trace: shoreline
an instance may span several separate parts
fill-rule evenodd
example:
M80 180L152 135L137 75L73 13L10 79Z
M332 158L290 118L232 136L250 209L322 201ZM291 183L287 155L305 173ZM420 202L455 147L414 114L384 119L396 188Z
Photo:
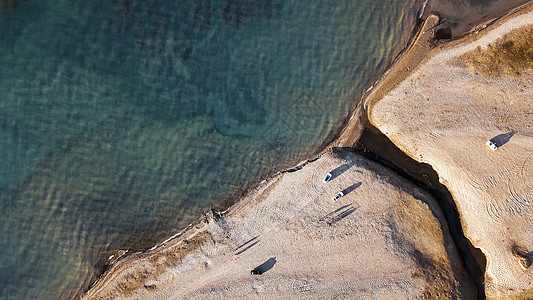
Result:
M385 167L343 149L335 149L298 171L280 174L240 201L222 217L212 216L191 230L176 244L160 248L151 254L119 265L84 297L90 299L111 297L160 298L221 297L244 298L251 288L270 296L283 294L297 296L310 292L315 295L342 294L343 287L338 282L346 282L354 292L367 287L370 294L409 295L461 295L468 298L476 292L463 268L447 228L447 224L437 203L429 194ZM273 260L277 267L260 277L250 277L250 269L268 257L272 257L260 266ZM351 185L343 198L336 202L327 199L339 189ZM324 170L333 170L334 176L330 184L321 183ZM410 230L415 223L421 228L416 234ZM397 283L392 292L387 284L390 280Z
M364 91L358 98L359 100L347 116L320 142L312 149L299 155L290 161L297 162L296 164L288 162L266 173L261 177L246 183L244 187L237 187L226 195L219 198L208 205L192 222L176 233L147 249L133 252L127 249L133 248L127 246L119 248L111 252L111 256L115 258L109 262L109 256L103 257L96 263L96 267L97 271L86 280L74 295L74 298L78 298L84 294L91 288L98 283L108 270L115 264L132 256L145 254L151 251L155 250L176 238L180 238L183 233L199 224L204 219L206 215L217 209L222 209L223 214L228 211L240 201L245 196L260 188L264 183L278 175L287 172L292 172L298 170L307 164L318 159L333 147L337 147L336 143L349 125L355 125L357 134L351 137L356 141L364 129L363 124L351 122L354 117L363 115L360 107L371 88L381 81L395 64L396 61L407 51L414 41L420 30L419 29L425 21L420 19L413 29L411 35L408 39L406 44L389 63L371 87ZM418 16L428 16L428 9L425 4ZM121 253L119 256L114 253ZM355 141L352 146L356 144Z
M245 187L231 192L223 198L222 203L229 203L222 212L215 212L214 208L206 208L204 213L199 215L194 221L178 232L153 246L147 250L134 252L120 248L114 251L108 256L101 258L97 264L99 271L85 281L75 294L74 298L79 298L84 296L104 279L109 271L117 264L125 264L131 260L152 254L164 247L171 247L187 237L195 234L198 226L205 222L207 216L212 216L220 213L225 214L230 212L236 208L246 195L254 194L265 186L271 184L270 181L283 173L297 171L309 163L315 161L335 147L354 147L363 131L364 126L362 117L364 113L363 103L390 72L402 58L404 54L409 52L413 45L420 41L420 37L423 28L428 28L434 25L427 25L428 9L424 9L420 15L427 18L418 22L413 29L412 34L407 43L391 61L371 87L365 90L350 113L315 149L302 154L294 161L300 161L294 165L287 163L284 169L265 173L265 177L253 181ZM356 141L350 144L349 140Z
M154 246L147 251L134 253L124 258L113 257L113 261L109 263L108 270L99 276L98 280L92 283L88 290L81 292L85 296L98 285L106 284L106 277L110 271L117 272L124 268L129 262L145 256L151 255L167 247L171 247L184 240L194 236L210 217L216 219L218 215L230 216L237 213L245 207L251 204L250 202L255 197L246 197L249 201L244 201L243 196L257 194L267 189L276 182L281 174L298 170L319 158L335 147L353 147L361 135L364 124L363 117L375 101L394 88L401 81L412 73L420 63L429 59L427 55L433 47L429 42L431 38L431 28L439 21L436 16L430 15L423 23L413 39L398 55L392 62L390 66L368 90L364 92L359 101L349 116L339 125L339 129L334 131L336 133L327 137L321 145L327 145L311 152L311 158L302 160L296 165L287 169L269 174L268 179L259 179L248 191L243 191L238 200L222 212L211 211L211 216L204 215L177 233ZM477 27L479 31L480 25L458 39L447 42L444 46L447 47L470 37ZM524 4L508 13L501 19L506 19L528 4ZM504 22L499 18L492 25ZM332 140L329 144L328 139Z

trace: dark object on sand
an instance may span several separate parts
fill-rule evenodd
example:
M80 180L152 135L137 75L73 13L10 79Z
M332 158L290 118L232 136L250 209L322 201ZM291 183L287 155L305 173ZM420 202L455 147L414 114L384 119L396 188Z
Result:
M446 27L447 28L442 28L437 30L435 36L436 39L438 40L447 39L451 39L452 37L452 32L450 28Z
M260 265L251 270L251 275L261 275L266 272L273 268L277 261L276 262L276 257L272 257Z
M344 196L344 194L342 191L338 193L338 195L337 193L333 199L334 203L335 202L339 199Z
M326 177L324 178L323 182L326 183L332 178L332 174L331 173L327 173Z
M262 275L263 273L260 269L254 268L256 269L251 270L251 275Z

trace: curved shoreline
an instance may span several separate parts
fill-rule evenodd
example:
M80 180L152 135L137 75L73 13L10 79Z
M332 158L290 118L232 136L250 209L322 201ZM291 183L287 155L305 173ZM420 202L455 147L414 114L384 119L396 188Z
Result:
M276 180L276 176L285 172L290 172L300 169L305 165L319 158L333 147L353 147L355 143L359 138L362 132L364 126L362 117L373 103L378 99L391 90L400 82L412 72L419 63L429 58L427 56L432 47L428 42L431 36L429 29L438 21L435 16L429 16L424 22L413 41L405 49L393 62L392 66L380 78L372 87L373 87L367 95L363 95L361 100L352 112L348 121L344 122L345 126L341 126L333 142L317 152L311 159L304 160L292 168L278 172L268 179L263 180L260 184L245 194L256 194L269 188ZM99 276L99 280L93 283L89 291L93 290L97 284L101 285L105 284L108 273L110 271L117 272L124 268L127 263L143 256L152 254L158 251L162 248L172 246L186 238L194 236L207 218L207 216L191 224L178 233L153 247L148 251L141 253L136 253L118 261L114 258L109 271ZM223 212L212 212L214 218L221 214L228 215L234 214L250 203L239 200ZM453 40L449 45L455 44Z
M86 295L87 298L180 298L203 297L243 298L259 285L258 294L272 297L281 295L342 295L345 281L350 291L357 293L362 288L373 294L418 296L423 295L446 295L470 298L475 294L467 274L463 270L440 209L430 195L386 168L346 150L337 148L298 171L280 174L240 201L222 217L212 216L188 232L186 237L173 246L163 247L146 256L120 264ZM250 268L268 258L277 266L262 277L250 277ZM336 203L328 196L350 185L351 189L346 188L346 195ZM322 182L324 170L331 170L335 175L327 185ZM420 229L416 233L411 230L416 223Z
M216 212L212 210L208 213L201 216L174 235L155 245L148 250L128 254L128 250L117 249L110 256L102 258L98 264L101 270L89 278L80 288L74 297L77 298L81 297L89 292L95 287L102 284L109 272L118 265L126 264L130 261L153 253L159 250L163 247L169 247L196 233L196 227L200 225L205 221L207 216L218 214L226 214L236 209L240 204L246 195L253 194L263 189L270 184L273 179L280 174L287 172L292 172L300 169L307 164L316 160L335 147L353 147L357 142L364 129L363 119L364 109L363 104L366 98L370 97L381 84L386 79L390 72L396 68L397 62L402 60L404 56L408 55L415 44L422 43L429 47L429 40L421 42L422 29L426 30L436 24L437 16L431 15L432 23L429 23L427 18L420 24L413 29L413 35L409 38L408 43L396 56L371 87L366 90L361 96L353 109L350 113L337 127L330 135L328 135L316 150L308 152L308 155L301 155L301 157L311 157L306 159L300 160L297 164L280 171L273 171L267 174L266 178L259 179L253 183L246 189L238 193L238 198L222 212ZM230 193L227 198L234 198L235 193ZM421 13L426 15L426 9Z

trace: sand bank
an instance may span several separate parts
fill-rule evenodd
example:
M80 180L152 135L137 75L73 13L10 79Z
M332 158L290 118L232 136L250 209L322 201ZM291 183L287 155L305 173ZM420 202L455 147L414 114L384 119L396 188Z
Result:
M481 75L468 68L459 56L478 47L488 47L505 34L524 25L533 24L533 13L531 4L486 27L481 26L465 38L433 49L420 65L406 78L386 94L366 103L369 120L401 149L415 160L432 165L439 175L441 181L451 192L458 208L465 234L475 246L481 249L487 257L485 288L488 297L501 298L513 297L524 298L533 296L533 230L533 131L533 71L524 72L518 77L490 77ZM495 151L490 150L484 143L491 138L501 147Z
M361 157L341 149L331 151L297 171L279 174L257 190L247 196L221 217L208 218L189 233L187 238L147 254L141 258L127 260L115 266L99 284L86 294L85 299L129 298L146 299L279 298L323 298L348 297L393 299L412 298L471 298L475 293L472 285L461 264L439 207L431 196L384 168ZM342 189L346 195L335 203L331 198ZM251 276L249 271L258 267L264 272L261 276ZM327 184L322 181L327 171L332 171L333 177Z

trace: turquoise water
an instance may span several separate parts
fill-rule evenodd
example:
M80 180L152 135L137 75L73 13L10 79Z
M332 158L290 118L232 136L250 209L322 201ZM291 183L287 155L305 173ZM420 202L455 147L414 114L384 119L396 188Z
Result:
M143 1L129 0L101 1L20 1L0 19L0 224L0 299L56 299L72 296L94 269L95 263L110 251L151 237L154 242L188 224L202 209L243 185L312 151L332 133L351 109L363 90L375 80L407 40L416 20L416 13L423 1L325 0L293 1L256 0L206 1Z

